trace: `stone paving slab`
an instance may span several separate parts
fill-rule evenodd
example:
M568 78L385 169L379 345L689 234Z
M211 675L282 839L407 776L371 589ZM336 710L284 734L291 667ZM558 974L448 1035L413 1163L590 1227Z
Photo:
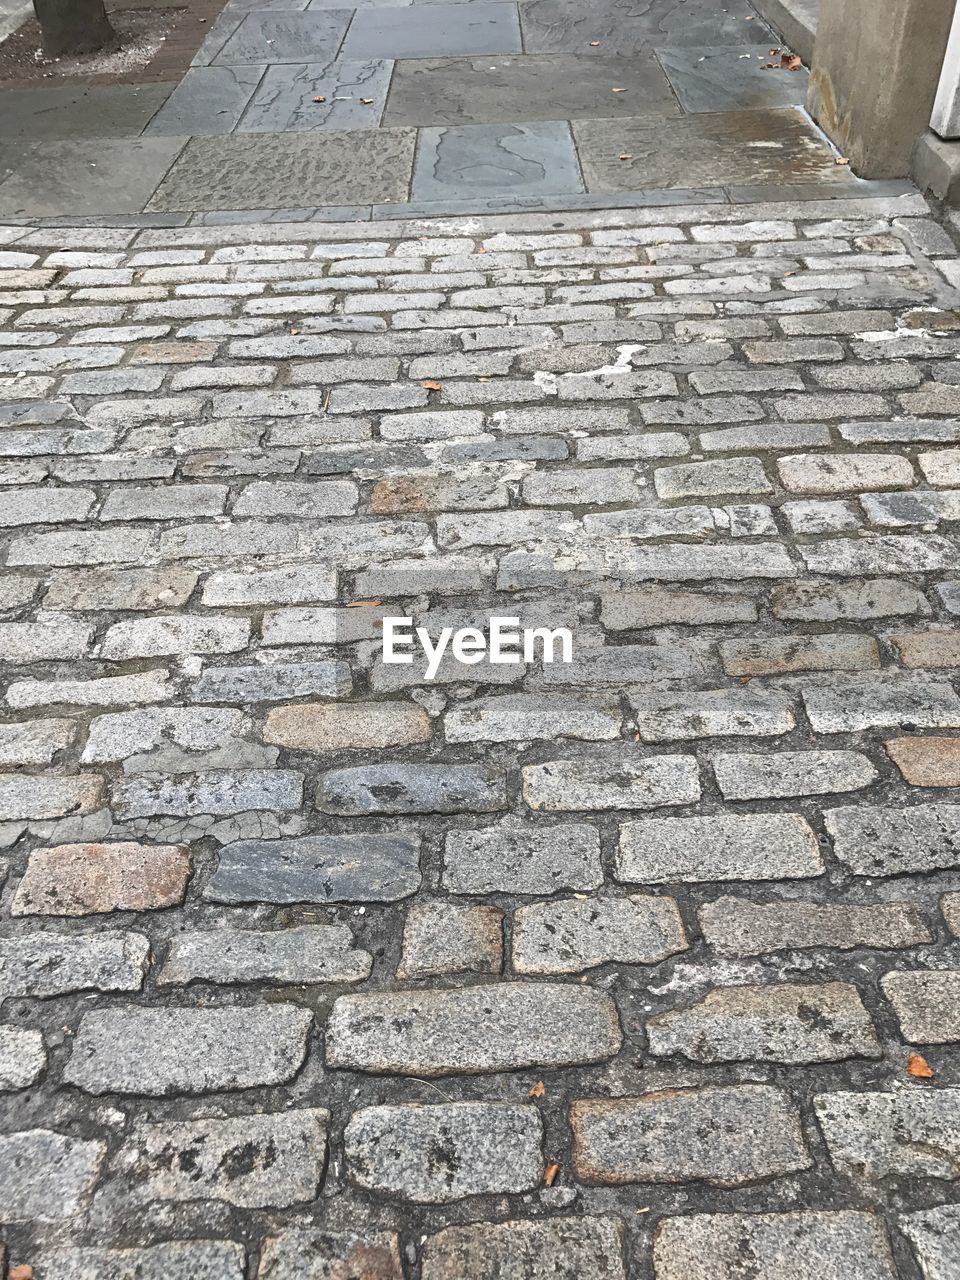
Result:
M416 5L402 11L389 6L381 7L371 6L356 11L341 52L348 58L419 58L484 54L520 53L522 48L517 6L512 3L488 3L484 0L474 0L468 4L448 4Z
M581 55L629 55L654 46L775 45L773 34L746 0L730 0L720 8L711 0L643 0L639 5L626 0L594 0L586 7L578 0L523 0L521 11L525 52L569 52Z
M304 134L237 134L221 139L193 138L146 205L149 210L272 208L294 190L306 203L344 203L348 200L376 202L404 199L408 192L413 160L415 133L411 130L324 132L321 137Z
M472 192L484 196L503 195L530 196L583 191L583 185L569 126L564 122L540 122L529 124L482 125L420 130L411 196L419 200L442 200Z
M185 145L184 137L127 139L77 139L34 143L25 152L22 143L0 148L0 174L10 172L0 183L0 214L33 216L130 213L143 209L148 199Z
M766 48L760 54L737 47L674 47L657 47L656 55L684 111L695 112L753 111L804 105L809 75L804 67L792 72L779 69L780 55L770 57Z
M573 131L588 190L611 191L661 186L770 184L773 190L779 182L856 181L847 169L834 165L833 156L804 114L794 110L711 113L682 117L664 128L662 123L639 117L632 120L585 120L573 122Z
M174 86L168 83L157 84L100 86L56 86L4 91L0 100L0 136L28 140L60 140L92 135L100 137L134 137L140 133L169 96Z
M292 63L301 62L306 58L318 61L333 58L339 49L351 19L351 11L348 7L304 13L269 11L262 14L253 12L246 15L211 60L213 65L232 66L245 64Z
M147 135L175 135L185 137L232 133L267 69L263 66L252 65L232 67L207 66L190 68L173 92L145 129Z
M385 125L460 125L501 121L563 120L648 113L659 116L680 114L668 81L651 53L645 52L630 58L581 58L564 55L526 55L506 57L423 59L402 60L395 65L384 121Z
M386 103L394 64L388 60L358 60L336 59L329 63L275 65L268 68L238 126L238 132L291 132L314 129L362 129L379 127Z

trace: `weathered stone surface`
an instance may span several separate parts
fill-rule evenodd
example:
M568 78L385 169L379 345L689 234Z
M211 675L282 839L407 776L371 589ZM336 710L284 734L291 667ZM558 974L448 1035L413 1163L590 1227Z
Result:
M795 724L791 698L777 691L743 688L632 696L639 731L644 741L653 742L696 739L711 736L776 736L789 731Z
M655 1016L646 1024L651 1053L659 1057L679 1055L698 1062L749 1061L800 1063L843 1060L854 1056L879 1057L881 1052L871 1020L854 986L834 982L817 985L782 984L726 987L710 991L701 1003Z
M330 1067L393 1074L429 1076L511 1070L533 1065L554 1067L606 1060L618 1051L622 1039L616 1006L607 994L585 986L538 983L506 983L453 990L342 996L335 1003L327 1026L326 1053Z
M494 906L453 904L438 900L417 902L408 910L404 927L402 958L396 976L401 979L434 977L452 973L473 972L499 972L502 966L502 933L503 913Z
M41 1031L0 1023L0 1092L12 1091L27 1088L36 1080L46 1067L47 1056Z
M913 1213L899 1217L899 1227L911 1242L922 1267L925 1280L949 1280L960 1271L960 1205L945 1204L923 1212Z
M698 917L705 941L719 954L734 956L758 955L771 951L820 947L852 949L862 947L901 949L933 941L930 925L920 908L909 902L878 903L873 905L851 905L820 901L783 900L761 903L744 898L723 897L699 907Z
M886 1177L955 1179L960 1177L960 1089L948 1088L933 1091L916 1088L904 1088L894 1092L835 1092L818 1094L814 1100L815 1112L835 1168L848 1176L879 1182Z
M622 712L617 702L550 694L508 694L459 704L444 717L444 736L448 742L507 742L539 739L570 738L590 741L619 738Z
M260 810L287 811L300 809L303 792L303 775L293 770L271 769L223 770L180 774L175 778L146 773L119 780L112 788L115 813L124 818L159 816L227 815Z
M111 844L71 844L36 850L31 854L12 906L12 915L47 915L72 916L119 910L141 911L173 906L183 900L191 867L189 850L184 846L161 845L152 846L130 842Z
M569 1116L574 1136L573 1166L578 1180L601 1183L675 1183L701 1180L723 1187L742 1185L810 1167L813 1163L801 1133L799 1112L786 1093L760 1084L651 1093L635 1098L609 1098L574 1102Z
M623 1229L619 1218L582 1216L542 1221L519 1220L494 1223L482 1222L450 1227L427 1239L424 1249L422 1280L483 1280L495 1276L522 1276L524 1280L627 1280L623 1259Z
M218 1200L243 1208L284 1207L312 1201L317 1195L325 1163L329 1112L321 1109L297 1109L283 1112L240 1116L232 1118L208 1117L181 1123L137 1124L115 1161L117 1171L129 1185L132 1200L148 1202Z
M82 1017L63 1079L89 1093L126 1093L165 1096L172 1094L214 1092L282 1083L292 1078L304 1061L312 1019L310 1012L288 1003L248 1007L140 1009L131 1007L89 1012Z
M318 835L298 839L263 841L257 839L229 844L221 851L217 868L203 894L210 900L229 903L256 902L387 902L410 896L422 882L419 864L420 839L412 835L367 833Z
M192 769L227 767L240 764L267 765L275 763L276 755L249 741L252 731L250 720L243 712L232 708L196 707L148 707L96 716L90 724L86 744L81 756L82 764L122 761L125 772L184 772Z
M85 1199L92 1191L106 1153L106 1143L79 1139L52 1130L33 1129L0 1135L0 1199L4 1206L5 1222L44 1223L69 1218L79 1212Z
M103 778L93 775L60 777L17 774L0 774L0 821L24 819L45 819L92 813L97 808L104 790Z
M741 1280L750 1270L768 1280L895 1280L896 1272L882 1220L871 1213L851 1211L808 1211L779 1213L700 1214L663 1218L655 1233L653 1257L657 1280Z
M256 1280L350 1280L351 1275L366 1280L403 1280L398 1237L393 1232L370 1229L362 1232L331 1232L309 1227L288 1227L265 1240Z
M206 1240L189 1240L161 1244L141 1249L79 1248L44 1248L36 1256L37 1276L56 1276L58 1280L103 1280L107 1275L113 1280L168 1280L171 1276L188 1275L194 1280L244 1280L245 1252L242 1245L231 1242Z
M168 682L167 670L157 670L134 675L97 678L86 680L26 680L13 683L8 687L6 697L8 703L14 710L60 703L75 706L96 706L162 702L173 696L173 688Z
M824 823L833 840L835 856L857 876L885 876L950 868L960 865L960 805L938 804L920 804L901 809L883 806L863 804L824 811Z
M159 985L183 985L197 980L225 985L264 981L286 984L357 982L369 977L373 959L367 951L353 949L353 937L348 927L341 925L305 925L268 931L245 930L223 928L179 933L172 938L164 964L157 979Z
M666 755L640 759L595 757L586 759L558 760L546 764L525 766L522 770L524 799L532 809L561 811L617 809L642 809L690 803L699 799L700 788L697 764L692 756Z
M575 973L607 963L626 964L651 964L686 949L688 944L677 905L672 898L637 895L625 898L575 898L523 906L515 913L513 937L513 965L515 973L536 975Z
M419 1203L449 1203L472 1195L521 1193L535 1189L543 1176L542 1121L536 1106L465 1102L430 1105L371 1106L354 1113L343 1135L349 1177L364 1189Z
M842 634L813 636L795 636L721 642L720 649L724 670L731 675L746 677L807 671L835 670L844 671L874 668L880 665L876 642L872 637Z
M502 824L484 829L452 831L445 838L443 885L449 892L465 894L512 893L527 895L548 895L564 889L584 891L597 888L603 882L597 829L587 824L562 824L552 827Z
M803 816L791 814L766 814L762 815L728 815L667 819L647 819L622 823L615 873L617 879L629 883L660 883L676 881L769 880L818 877L824 869L816 836Z
M725 799L744 800L835 793L855 790L869 785L878 779L877 771L866 756L854 751L811 751L722 754L713 757L713 766L718 784Z
M881 980L881 989L894 1008L904 1038L911 1043L950 1043L960 1040L960 969L937 969L933 970L896 971L886 974Z
M0 725L0 765L7 766L42 765L51 763L57 753L67 747L74 738L76 727L72 721L64 719L48 719Z
M848 733L876 727L897 727L912 725L922 728L960 727L960 699L948 683L911 678L905 678L889 682L851 680L833 687L825 685L801 690L805 706L813 730L818 733Z
M322 775L318 784L316 804L320 812L345 816L357 816L380 813L393 814L477 812L492 812L506 807L504 776L498 769L478 765L384 764L337 770Z
M136 991L141 988L147 970L150 944L143 934L103 931L95 934L75 935L41 933L0 938L0 1000L16 996L49 997L83 990L116 991Z
M430 740L432 729L430 718L422 708L406 702L368 702L349 705L300 704L275 708L268 713L264 729L264 740L290 749L325 752L407 746Z
M193 701L222 701L244 705L253 702L283 701L293 697L308 695L336 698L348 696L352 690L352 677L349 664L341 661L322 660L314 662L281 663L277 662L235 667L217 666L204 668L192 691Z
M908 783L918 786L937 787L960 787L960 737L902 737L888 740L885 745L888 753Z

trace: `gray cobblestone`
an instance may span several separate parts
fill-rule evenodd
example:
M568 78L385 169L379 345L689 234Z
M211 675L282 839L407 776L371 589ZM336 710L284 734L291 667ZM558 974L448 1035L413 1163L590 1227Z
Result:
M575 1137L574 1164L579 1179L602 1183L669 1183L702 1180L723 1187L737 1186L809 1167L812 1163L801 1132L798 1112L783 1092L759 1084L736 1087L673 1091L634 1098L575 1102L571 1109L571 1123Z
M619 1051L621 1033L615 1004L609 995L590 987L565 984L502 983L496 986L468 987L447 991L401 992L340 997L334 1005L327 1028L326 1055L330 1067L382 1073L426 1076L511 1070L537 1065L559 1067L566 1064L602 1061Z
M291 1004L276 1004L252 1008L154 1009L117 1008L84 1013L63 1078L89 1093L127 1093L160 1096L179 1092L202 1093L281 1083L292 1078L304 1060L312 1017L308 1011Z
M421 1203L448 1203L471 1195L514 1193L533 1190L542 1179L543 1163L541 1153L542 1123L536 1107L498 1103L461 1102L426 1106L373 1106L353 1113L344 1136L346 1158L350 1177L361 1187ZM436 1156L441 1149L446 1153L441 1161Z

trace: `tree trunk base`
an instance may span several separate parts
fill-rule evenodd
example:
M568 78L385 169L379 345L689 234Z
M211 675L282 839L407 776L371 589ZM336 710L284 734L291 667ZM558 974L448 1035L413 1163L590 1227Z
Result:
M58 58L113 49L119 47L119 41L106 13L103 0L34 0L34 8L41 28L43 52L49 58Z

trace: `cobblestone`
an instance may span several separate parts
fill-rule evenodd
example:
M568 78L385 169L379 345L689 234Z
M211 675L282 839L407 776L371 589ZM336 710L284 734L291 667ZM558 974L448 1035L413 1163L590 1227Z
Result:
M957 1018L960 547L957 307L949 235L916 195L866 196L841 199L655 206L364 221L277 221L2 229L0 311L7 335L0 383L0 960L1 1253L42 1280L307 1280L491 1280L746 1280L893 1280L895 1271L952 1280ZM436 637L495 617L571 632L573 661L464 664L446 652L437 672L383 661L383 618L408 616ZM930 1080L905 1068L912 1051L930 1059Z
M543 1177L542 1122L534 1106L479 1103L452 1103L427 1106L381 1106L355 1111L343 1137L349 1176L361 1187L418 1203L448 1203L471 1195L517 1193L534 1189Z
M571 1125L574 1135L574 1162L578 1178L588 1182L611 1183L687 1182L701 1179L724 1188L741 1185L809 1167L812 1162L801 1133L798 1114L782 1091L762 1086L681 1090L648 1094L640 1098L575 1102L571 1109Z
M755 1061L790 1063L830 1062L858 1056L873 1058L882 1055L874 1027L855 987L840 982L813 986L781 984L762 987L745 985L712 990L700 1004L656 1016L647 1025L651 1053L660 1057L678 1055L698 1062Z

